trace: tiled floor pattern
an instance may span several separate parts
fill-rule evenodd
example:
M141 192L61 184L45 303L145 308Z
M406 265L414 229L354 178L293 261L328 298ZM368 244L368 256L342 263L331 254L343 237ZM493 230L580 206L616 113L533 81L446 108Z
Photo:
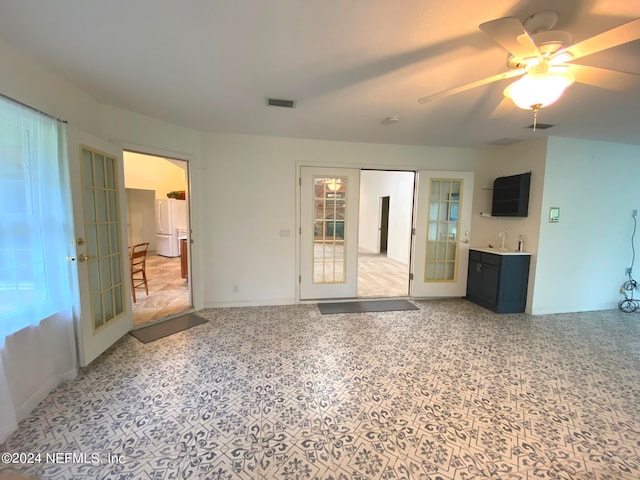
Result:
M180 257L169 258L153 254L148 254L146 267L149 291L148 297L143 287L136 288L136 301L133 305L133 319L136 326L182 312L190 308L188 285L187 280L181 277Z
M582 479L609 480L640 479L640 316L616 311L540 316L494 314L463 300L418 301L419 311L331 315L321 316L315 305L207 310L199 313L210 322L146 345L127 335L74 380L58 387L0 448L1 452L72 452L99 456L100 466L78 458L72 463L26 465L11 469L49 479L325 479L432 479ZM115 457L124 463L107 463Z

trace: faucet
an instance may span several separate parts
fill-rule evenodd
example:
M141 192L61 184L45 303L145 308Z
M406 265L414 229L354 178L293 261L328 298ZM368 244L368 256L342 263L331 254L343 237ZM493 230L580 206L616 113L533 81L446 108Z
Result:
M506 238L508 234L508 231L504 230L506 231L499 232L499 238L500 236L502 240L501 245L501 250L506 250L505 246Z

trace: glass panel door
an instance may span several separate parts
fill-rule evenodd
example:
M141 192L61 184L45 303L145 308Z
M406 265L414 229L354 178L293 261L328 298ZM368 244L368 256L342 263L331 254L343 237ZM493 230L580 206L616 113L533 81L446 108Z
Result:
M360 171L355 169L315 167L301 167L300 210L300 299L344 298L356 296L357 278L357 243L359 184Z
M124 170L121 147L68 126L69 172L71 183L75 237L71 243L74 250L75 268L70 272L77 287L74 297L74 317L80 366L86 366L132 328L132 321L128 257L126 239L124 175Z
M415 232L413 242L411 295L416 298L431 297L464 296L466 292L468 253L470 242L471 206L473 195L473 172L441 172L419 171L418 176L418 187L415 202L414 224Z
M85 205L84 212L85 239L78 239L79 243L86 242L86 251L89 253L78 259L86 261L89 272L89 282L92 312L91 316L94 331L102 328L124 311L124 290L122 270L122 258L120 233L119 202L116 188L118 184L115 166L116 158L98 152L84 146L81 151L83 188Z

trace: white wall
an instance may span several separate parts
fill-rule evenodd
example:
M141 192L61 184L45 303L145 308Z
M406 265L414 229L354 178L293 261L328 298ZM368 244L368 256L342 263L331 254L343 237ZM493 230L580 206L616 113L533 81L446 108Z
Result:
M9 44L0 37L0 56L2 63L0 70L0 93L66 121L79 127L86 132L96 134L100 133L99 112L100 104L69 81L52 72L41 64L20 50Z
M358 242L360 250L379 253L380 234L379 230L380 222L381 197L390 196L387 256L398 261L408 264L410 260L410 252L414 182L415 172L407 172L370 170L361 171L360 186L359 234Z
M632 209L640 209L640 147L600 142L551 137L548 147L537 265L539 281L535 285L533 313L571 312L617 308L618 302L624 298L618 291L625 280L625 270L631 263ZM548 222L549 207L560 207L560 221L556 225ZM636 267L636 276L640 275L640 267Z
M421 168L471 170L481 155L476 150L390 145L379 145L211 133L205 137L203 170L200 178L207 187L203 192L203 201L198 204L207 217L203 222L206 253L202 258L203 281L207 286L204 301L205 306L283 304L296 302L298 273L296 233L298 224L297 174L300 165L324 165L415 170ZM281 236L281 231L288 231L290 236ZM238 285L238 293L233 292L233 285Z

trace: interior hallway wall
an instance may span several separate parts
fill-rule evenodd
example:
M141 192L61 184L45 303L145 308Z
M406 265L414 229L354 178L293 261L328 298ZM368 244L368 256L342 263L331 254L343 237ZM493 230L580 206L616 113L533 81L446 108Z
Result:
M378 253L380 242L380 225L381 197L389 196L389 220L387 257L409 265L410 254L414 182L415 172L408 172L369 170L361 171L360 186L359 233L358 243L361 250Z

